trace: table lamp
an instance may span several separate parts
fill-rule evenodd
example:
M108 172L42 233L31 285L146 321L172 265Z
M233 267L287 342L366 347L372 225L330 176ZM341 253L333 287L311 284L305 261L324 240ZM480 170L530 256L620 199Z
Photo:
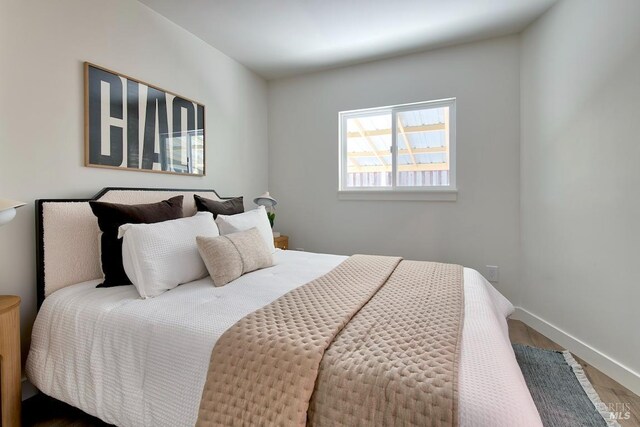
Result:
M16 208L18 208L25 205L25 203L12 200L4 199L0 199L0 226L4 225L9 222L15 217L16 213Z
M272 197L271 197L269 192L267 191L253 200L254 203L259 206L265 206L270 223L273 229L275 218L275 211L274 207L277 205L277 201ZM273 237L279 237L281 233L273 231Z

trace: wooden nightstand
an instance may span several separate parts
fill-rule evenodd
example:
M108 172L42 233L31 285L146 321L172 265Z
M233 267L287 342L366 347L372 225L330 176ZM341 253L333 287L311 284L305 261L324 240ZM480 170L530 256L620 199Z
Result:
M20 426L21 422L21 367L20 344L20 316L19 312L20 298L16 296L6 296L0 296L0 356L2 361L0 371L0 395L2 426Z
M280 249L287 250L289 244L288 240L289 240L288 236L282 235L274 238L274 243L275 247Z

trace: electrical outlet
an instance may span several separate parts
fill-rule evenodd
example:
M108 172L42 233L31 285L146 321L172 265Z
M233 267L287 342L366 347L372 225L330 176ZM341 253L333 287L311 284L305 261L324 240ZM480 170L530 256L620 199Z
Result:
M494 265L486 265L486 279L490 282L498 282L499 278L499 267Z

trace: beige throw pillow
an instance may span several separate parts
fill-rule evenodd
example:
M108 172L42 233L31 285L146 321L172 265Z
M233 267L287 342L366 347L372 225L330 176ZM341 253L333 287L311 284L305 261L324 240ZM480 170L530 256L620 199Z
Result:
M273 265L272 254L257 228L252 228L248 230L216 237L206 237L200 236L196 237L198 249L208 271L216 287L223 286L245 274L258 269L269 267Z

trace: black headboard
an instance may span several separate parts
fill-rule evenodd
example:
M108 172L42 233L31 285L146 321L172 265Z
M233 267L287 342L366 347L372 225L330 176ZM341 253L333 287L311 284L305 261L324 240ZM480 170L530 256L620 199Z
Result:
M190 193L197 193L205 197L210 197L214 196L223 200L231 197L220 197L216 191L212 189L182 189L160 188L140 188L118 187L108 187L103 189L90 199L42 199L36 200L36 256L37 278L37 306L39 310L45 298L46 283L45 270L45 208L51 204L68 204L87 203L90 201L100 200L114 195L121 194L130 196L128 202L139 203L147 203L150 201L141 196L142 201L136 202L135 197L137 193L142 192ZM187 203L192 202L185 199ZM162 198L156 201L163 200Z

